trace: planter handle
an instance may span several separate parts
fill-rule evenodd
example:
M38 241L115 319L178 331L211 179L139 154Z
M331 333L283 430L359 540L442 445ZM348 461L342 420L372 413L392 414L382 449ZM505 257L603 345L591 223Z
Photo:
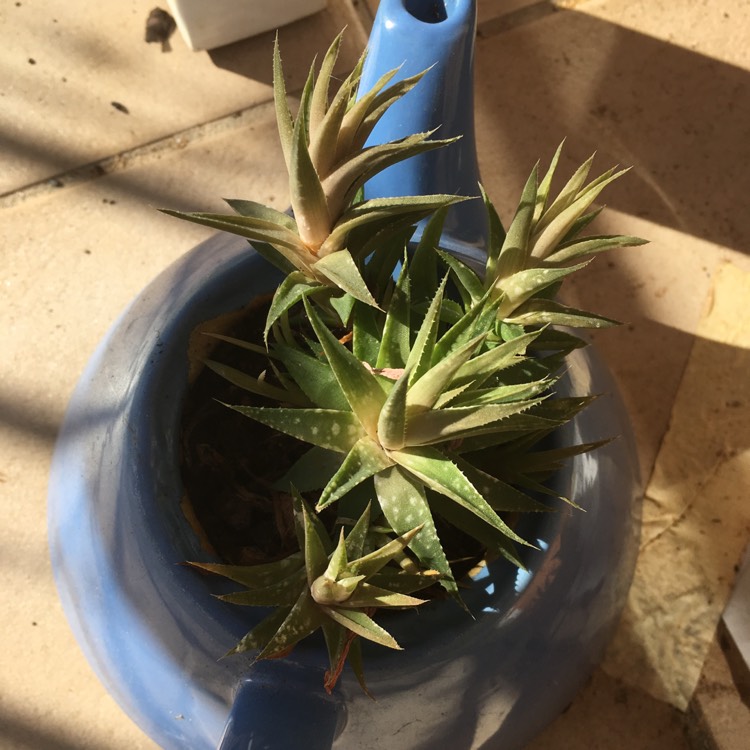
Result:
M436 138L462 137L457 143L412 158L390 167L367 182L365 192L366 198L442 193L478 196L479 171L477 162L473 111L473 57L476 28L476 0L381 0L370 37L370 49L362 74L361 91L368 91L383 73L401 65L397 78L404 78L430 68L416 88L387 111L372 133L369 144L377 144L437 128ZM446 249L479 262L484 260L487 236L487 220L482 200L476 199L454 206L447 215L442 243Z
M252 676L239 683L218 750L300 750L330 750L334 740L343 727L345 711L343 703L336 695L327 695L322 686L323 674L321 670L280 663L260 664L254 666Z

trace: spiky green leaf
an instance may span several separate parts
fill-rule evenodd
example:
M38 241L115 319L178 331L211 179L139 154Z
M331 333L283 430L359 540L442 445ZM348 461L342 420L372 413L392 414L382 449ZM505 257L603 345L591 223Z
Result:
M485 282L486 286L493 286L496 280L505 278L517 272L526 267L530 249L529 244L531 230L537 198L537 188L538 166L535 166L524 187L519 205L507 232L496 263L496 272L494 276L485 276Z
M352 410L356 415L365 431L372 437L376 436L378 418L386 396L374 376L368 370L347 348L338 341L322 322L311 306L305 303L307 313L316 334L340 387Z
M276 430L301 440L326 449L343 453L347 453L351 448L364 434L361 424L352 412L326 409L276 408L227 405L236 411Z
M388 522L397 534L405 534L416 527L421 526L420 532L410 541L409 546L426 568L436 570L442 575L441 584L446 590L455 595L457 590L451 569L438 536L422 483L398 467L393 466L375 476L375 487L379 504Z
M354 260L348 250L342 249L328 255L315 262L313 266L314 272L318 277L322 276L346 293L366 304L377 308L378 304L368 288Z
M402 268L388 304L386 317L376 363L375 368L403 368L409 356L411 345L410 337L411 333L410 318L410 281L407 262L403 262Z
M426 411L415 415L409 421L406 433L406 444L410 446L433 445L484 433L489 430L503 432L502 421L512 415L520 413L539 403L542 399L531 399L524 401L517 401L504 404L494 404L474 406L458 406ZM507 429L513 429L511 424Z
M255 394L281 402L303 406L308 406L309 402L303 393L296 389L290 390L269 384L264 379L254 377L235 368L207 359L204 364L210 369L234 385Z
M401 650L401 648L392 636L367 615L363 612L355 610L348 610L338 607L321 607L322 612L335 621L349 630L366 639L395 650Z
M583 328L599 329L618 325L617 321L573 308L551 300L537 300L533 299L521 305L506 321L524 326L555 325Z
M548 261L552 263L564 263L579 257L601 253L615 248L640 246L648 242L638 237L617 235L592 236L560 245L557 250L548 256Z
M477 515L496 529L515 541L524 544L526 543L499 517L460 470L454 462L435 449L426 446L405 449L394 453L393 457L399 465L416 477L429 488L451 499Z
M336 501L362 482L393 463L379 445L369 437L364 437L354 444L337 471L325 487L320 497L317 508L319 510Z

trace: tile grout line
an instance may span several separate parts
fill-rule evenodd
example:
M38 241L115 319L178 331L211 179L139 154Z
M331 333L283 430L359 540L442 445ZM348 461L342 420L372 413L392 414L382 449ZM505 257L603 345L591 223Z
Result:
M180 150L209 136L228 132L253 122L269 112L273 112L273 100L269 99L251 106L225 115L205 123L200 123L163 137L118 153L59 173L0 195L0 209L16 206L31 199L55 193L61 189L74 187L123 170L158 154L170 151Z

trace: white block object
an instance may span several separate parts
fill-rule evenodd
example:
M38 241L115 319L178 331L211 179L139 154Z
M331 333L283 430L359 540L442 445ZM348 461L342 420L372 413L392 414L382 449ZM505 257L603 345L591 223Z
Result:
M210 0L168 0L169 7L181 34L190 48L194 50L211 49L280 27L324 9L327 0Z

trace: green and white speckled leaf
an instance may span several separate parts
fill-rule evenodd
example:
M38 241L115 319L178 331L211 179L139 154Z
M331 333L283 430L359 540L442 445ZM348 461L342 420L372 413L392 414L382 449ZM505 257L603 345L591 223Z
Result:
M586 267L590 261L572 266L559 268L531 268L520 271L498 282L494 288L494 293L502 296L498 314L501 319L509 318L512 312L531 297L539 295L542 291L559 282L566 277Z
M489 292L478 301L440 337L434 348L431 362L436 363L448 356L449 354L480 335L489 334L494 328L497 315L497 302L488 303Z
M288 170L290 159L292 138L293 134L293 124L287 101L277 33L274 43L273 62L273 88L277 127L286 164Z
M510 454L510 467L513 473L524 473L547 472L560 469L568 459L592 451L609 443L610 439L567 446L546 450L526 451Z
M388 541L366 555L350 562L349 571L354 575L364 575L368 578L382 570L390 561L398 558L407 546L418 536L422 529L421 524L402 533L395 539Z
M332 295L329 301L330 306L336 311L343 326L349 327L352 316L357 300L351 294L346 293L339 295Z
M389 450L403 448L406 434L406 402L410 373L406 368L393 385L381 411L378 422L378 440L385 449Z
M499 531L515 541L525 544L524 540L514 533L495 512L455 464L448 458L438 451L429 447L406 449L393 454L398 464L416 477L431 489L448 497L474 513Z
M471 388L472 384L470 381L462 385L443 392L435 404L435 409L440 409L444 408L453 402L464 392ZM469 393L474 393L473 388Z
M332 580L338 580L345 572L348 560L343 526L340 530L338 542L333 552L330 556L327 567L323 575Z
M370 527L371 509L371 503L368 503L352 528L346 536L346 550L348 558L352 560L359 558L363 555Z
M273 358L273 354L268 352L265 347L254 343L217 333L207 333L205 335L212 338L226 342L243 349L265 356Z
M237 369L212 360L206 360L204 365L231 383L254 394L280 401L301 406L309 406L309 399L298 389L288 390L269 384L265 380L251 376Z
M476 388L489 377L519 361L519 357L524 354L529 346L538 336L538 332L532 332L518 337L502 344L473 358L465 363L457 370L451 384L453 388L467 382L472 382Z
M306 311L331 367L342 391L365 431L373 438L376 434L378 417L385 400L385 395L372 373L343 345L335 337L320 320L311 306L305 302Z
M485 432L489 429L503 431L503 426L499 422L541 403L541 399L532 399L524 401L518 401L505 404L493 404L474 406L447 407L442 409L423 412L413 416L409 421L406 433L406 444L410 447L437 444L458 439Z
M552 181L560 158L564 143L564 139L558 147L551 161L547 171L544 177L538 186L536 204L534 214L534 224L537 224L547 206Z
M367 615L363 612L355 610L350 611L336 607L320 607L320 610L342 626L362 637L379 644L397 650L401 650L401 648L392 636Z
M386 317L381 336L381 341L375 366L377 368L403 368L409 356L411 345L410 337L411 333L410 320L410 283L408 267L408 263L404 262L389 302Z
M332 223L323 189L308 150L306 129L304 119L300 112L294 125L289 163L289 177L290 201L297 224L300 237L305 245L317 250L329 235Z
M341 31L330 45L322 61L311 96L308 123L311 142L315 137L327 112L330 82L339 52L343 35Z
M332 214L337 217L351 203L356 193L368 179L395 163L450 144L457 139L437 140L428 140L434 131L410 135L398 140L370 147L353 155L335 169L322 183Z
M335 156L340 159L353 150L356 135L364 120L370 112L376 98L388 85L398 72L399 68L394 68L382 74L369 90L360 92L357 100L350 103L339 129L339 151Z
M437 252L440 257L453 273L458 283L459 291L465 291L468 295L469 306L476 304L481 300L485 292L482 282L475 272L453 255L442 250L438 249Z
M523 326L550 325L557 325L580 328L600 329L620 325L617 321L573 308L552 300L538 299L532 299L525 303L516 310L513 315L507 318L507 322L516 323Z
M563 245L573 241L581 231L591 224L601 213L604 207L599 207L581 216L575 220L566 234L562 239L560 244Z
M615 235L607 236L592 236L564 244L548 256L548 261L554 263L562 263L580 257L601 253L612 249L624 247L632 247L647 244L647 240L632 236Z
M504 534L488 524L475 514L444 496L434 492L429 499L434 512L452 525L475 539L491 553L499 554L518 567L524 570L524 566L520 558L516 545Z
M529 242L532 224L537 198L538 167L535 166L523 189L521 199L513 219L509 227L498 257L495 276L485 278L485 286L493 286L496 280L505 278L525 268L529 255Z
M440 322L440 314L443 301L443 297L448 278L447 274L438 287L437 291L431 301L408 356L405 367L410 371L409 380L410 385L424 375L430 367Z
M368 306L356 305L354 309L352 331L353 331L352 348L354 355L359 361L368 363L374 366L380 346L381 329L376 318L377 311Z
M298 439L329 450L345 453L364 435L360 422L352 412L324 409L271 408L227 405L236 411L268 426Z
M354 445L341 464L338 470L325 487L317 504L317 511L321 510L342 497L359 484L383 469L393 464L381 447L369 437L363 437Z
M385 608L406 608L419 606L427 601L405 594L395 592L364 582L359 584L349 599L337 606L345 609L356 608L368 608L372 607Z
M297 226L293 217L286 213L253 201L242 199L225 199L225 202L239 215L255 219L260 227L265 223L268 228L284 227L296 233Z
M492 508L499 513L513 513L548 512L552 509L529 496L498 478L479 470L467 461L459 457L452 457L457 466Z
M351 411L349 404L341 390L335 377L329 365L324 361L293 347L282 345L275 346L274 351L305 395L319 408L346 411Z
M388 522L396 533L403 534L420 525L422 530L408 543L410 548L426 568L438 571L441 575L441 585L450 593L457 594L457 589L452 572L436 530L434 520L427 501L423 485L398 467L393 467L375 476L375 486L379 504Z
M243 653L253 650L263 649L273 637L289 615L291 611L291 607L276 608L269 616L265 618L239 641L225 656Z
M289 487L293 486L300 492L305 492L322 489L336 472L342 463L343 458L341 453L313 446L296 461L283 477L274 483L274 488L283 491L289 491Z
M549 223L533 243L532 252L533 257L543 259L553 252L557 246L565 237L577 218L588 209L595 199L607 185L627 172L626 168L618 172L610 169L603 175L595 180L580 193L573 202Z
M417 304L424 302L432 301L439 286L438 281L438 267L436 250L439 246L446 214L448 208L440 208L433 213L427 221L410 261L412 289L412 299Z
M324 616L320 609L314 602L308 590L305 589L291 610L277 630L258 655L257 659L271 658L280 653L285 651L315 631L321 626Z
M268 339L268 333L273 325L282 315L307 296L325 291L327 288L300 271L295 271L286 276L274 294L267 317L264 330L264 340Z
M397 81L371 99L364 115L361 119L350 144L351 149L363 148L372 130L388 108L399 99L409 92L421 79L426 71L424 71Z
M451 446L453 453L464 454L497 446L534 434L542 436L551 432L562 424L564 420L547 418L534 414L523 413L508 417L506 421L502 422L503 431L493 430L485 434L464 438L458 446Z
M159 209L162 213L198 224L223 231L243 237L249 240L269 243L277 251L296 267L302 270L309 270L310 264L314 258L296 233L285 227L279 226L269 227L266 222L259 222L255 219L248 217L201 212L186 213L169 209Z
M267 587L241 591L219 596L218 598L228 603L245 606L292 606L297 600L305 580L305 570L303 568L287 577L277 581Z
M476 351L486 336L479 336L453 352L448 356L433 366L418 380L411 387L407 395L407 414L410 418L413 414L428 410L433 407L444 390L450 385L454 385L452 381L457 372L463 367Z
M379 586L390 591L406 594L410 594L424 589L440 581L440 575L436 570L424 571L419 573L393 572L391 568L387 569L368 578L368 582L375 586Z
M364 674L364 666L362 652L362 641L356 638L350 642L350 645L347 660L355 675L362 690L371 698L373 698L367 687Z
M528 399L540 395L550 388L555 382L554 378L549 377L540 380L524 383L513 384L481 389L472 389L464 393L457 394L452 402L452 406L478 406L492 404L499 404ZM438 402L438 407L444 405Z
M326 255L344 246L348 235L354 229L370 224L376 225L383 220L390 222L402 219L409 224L416 223L440 207L448 206L466 200L462 196L439 195L407 196L388 198L375 198L357 204L346 211L336 223L328 238L320 250L321 254Z
M355 262L348 250L341 249L326 256L317 261L313 267L316 275L322 276L337 287L358 300L373 307L379 307L369 290Z
M570 206L579 195L589 174L595 155L592 155L583 163L569 179L558 195L545 211L541 215L535 229L537 233L543 229L564 210ZM560 148L553 158L553 165L558 160Z
M329 537L323 528L319 518L307 508L306 503L303 508L304 544L304 555L308 586L312 584L317 578L323 574L328 565L329 549Z
M505 239L506 234L501 221L492 203L483 186L479 184L480 189L488 219L488 225L487 260L485 266L485 278L492 279L497 278L497 265L501 248Z
M252 565L232 565L217 563L189 562L188 565L226 578L251 588L263 588L271 585L275 582L286 578L296 571L303 569L304 561L301 553L297 552L281 560L272 563Z

